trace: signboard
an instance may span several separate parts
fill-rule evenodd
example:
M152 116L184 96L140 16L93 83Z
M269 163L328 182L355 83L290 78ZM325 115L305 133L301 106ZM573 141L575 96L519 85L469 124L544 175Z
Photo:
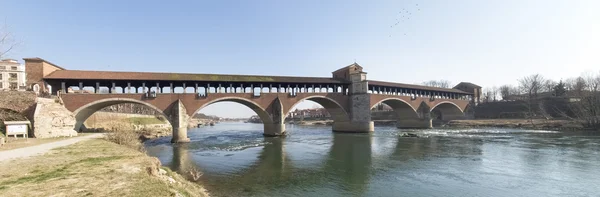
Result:
M19 124L21 125L6 125L6 135L16 135L27 134L28 132L28 125L24 124Z

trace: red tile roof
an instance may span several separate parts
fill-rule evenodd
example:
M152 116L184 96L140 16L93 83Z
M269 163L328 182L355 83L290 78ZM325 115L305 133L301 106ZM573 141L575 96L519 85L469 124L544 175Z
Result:
M212 74L199 74L177 73L163 73L141 72L125 72L103 71L92 71L70 70L57 70L43 78L46 79L60 79L83 80L125 80L140 81L144 80L159 81L217 81L240 82L271 82L294 83L320 83L341 84L342 82L331 78L317 77L304 77L282 76L269 76L247 75L234 75Z

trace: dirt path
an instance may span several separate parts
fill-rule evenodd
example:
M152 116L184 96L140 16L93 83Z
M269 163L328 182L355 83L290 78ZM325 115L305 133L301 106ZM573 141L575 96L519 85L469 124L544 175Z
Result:
M99 138L103 136L103 134L94 134L78 137L63 140L49 143L42 144L34 146L15 149L12 150L0 151L0 162L19 158L23 158L30 157L36 155L45 153L52 149L69 145L74 144L81 141L86 140L93 138Z

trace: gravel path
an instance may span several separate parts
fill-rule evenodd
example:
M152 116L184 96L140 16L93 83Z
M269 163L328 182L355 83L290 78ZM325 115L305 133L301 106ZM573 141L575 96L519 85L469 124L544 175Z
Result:
M70 145L75 143L93 138L99 138L103 136L103 134L92 134L90 135L82 136L49 143L42 144L34 146L15 149L12 150L0 151L0 162L20 158L24 158L33 156L45 153L52 149L56 148Z

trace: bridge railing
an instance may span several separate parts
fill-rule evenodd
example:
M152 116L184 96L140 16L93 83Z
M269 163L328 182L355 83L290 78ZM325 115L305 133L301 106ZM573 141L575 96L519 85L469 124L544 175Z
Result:
M261 93L289 93L291 97L301 93L348 93L348 84L333 84L293 83L276 83L264 82L256 83L246 82L248 83L240 82L204 83L192 83L193 85L189 86L184 82L147 82L131 81L99 82L91 80L83 81L76 81L72 80L60 81L52 81L53 87L65 94L75 93L106 94L145 94L150 97L149 93L158 95L163 94L194 93L200 96L205 96L212 93L252 93L259 97Z

